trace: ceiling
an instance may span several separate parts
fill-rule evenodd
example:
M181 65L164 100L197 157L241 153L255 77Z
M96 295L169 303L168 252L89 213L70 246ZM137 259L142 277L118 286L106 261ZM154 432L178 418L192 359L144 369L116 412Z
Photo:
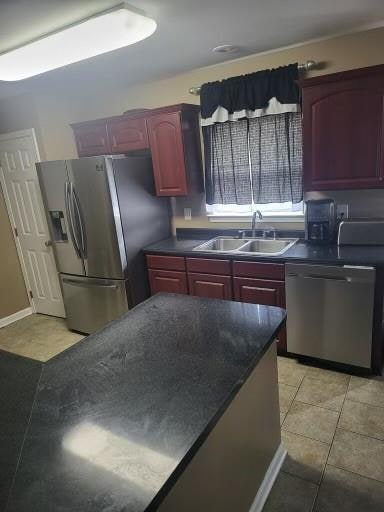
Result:
M230 59L301 42L310 39L329 36L377 24L384 19L384 0L259 0L131 0L130 4L142 10L157 21L159 27L152 37L134 45L29 79L20 83L0 83L0 98L31 88L64 82L69 85L103 82L106 76L127 86L167 76ZM45 33L52 31L117 4L119 0L0 0L0 52L22 44ZM211 48L226 43L240 47L240 53L227 55L212 53Z

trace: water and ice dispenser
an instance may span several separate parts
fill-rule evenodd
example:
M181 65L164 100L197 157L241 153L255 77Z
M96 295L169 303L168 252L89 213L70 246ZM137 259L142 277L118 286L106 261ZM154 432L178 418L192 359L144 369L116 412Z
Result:
M68 242L68 237L65 219L64 216L64 212L60 210L53 210L55 211L50 210L49 213L52 229L52 235L55 242Z

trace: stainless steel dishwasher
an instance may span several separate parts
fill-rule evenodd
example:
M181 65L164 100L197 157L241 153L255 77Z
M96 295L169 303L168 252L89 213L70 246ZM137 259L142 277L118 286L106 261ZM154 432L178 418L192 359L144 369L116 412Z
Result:
M374 299L375 269L371 267L310 265L304 264L286 264L287 348L288 352L367 368L371 368L371 357Z

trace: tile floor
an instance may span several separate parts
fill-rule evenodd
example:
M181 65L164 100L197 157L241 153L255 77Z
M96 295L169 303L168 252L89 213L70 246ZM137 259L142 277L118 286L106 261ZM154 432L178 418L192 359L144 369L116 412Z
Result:
M279 372L280 412L282 428L282 441L289 453L264 508L264 512L384 512L384 379L377 377L365 378L303 365L292 359L278 357Z
M9 325L0 329L0 349L44 362L73 345L85 337L83 335L72 332L68 330L64 319L38 314L33 314Z

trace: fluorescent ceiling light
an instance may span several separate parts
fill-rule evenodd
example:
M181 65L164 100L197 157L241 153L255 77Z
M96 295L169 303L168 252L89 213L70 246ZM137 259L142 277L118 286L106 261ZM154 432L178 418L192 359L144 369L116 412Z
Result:
M120 48L133 44L150 36L156 29L156 21L132 10L124 4L120 4L113 9L104 12L34 41L23 46L0 55L0 80L7 81L18 81L36 75Z

